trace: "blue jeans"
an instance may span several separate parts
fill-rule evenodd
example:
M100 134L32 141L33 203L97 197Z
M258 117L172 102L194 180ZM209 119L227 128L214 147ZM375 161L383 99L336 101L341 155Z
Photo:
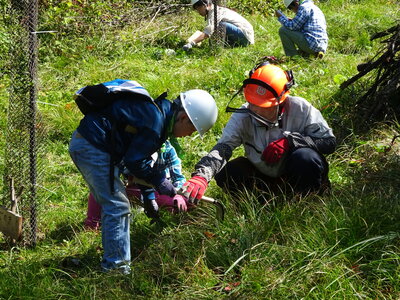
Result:
M232 46L248 46L250 43L245 36L241 30L236 26L230 23L225 22L221 22L220 25L221 26L225 27L226 36L226 40L229 45Z
M130 233L129 229L130 219L130 204L123 183L119 177L120 173L118 168L114 166L114 193L112 193L110 185L110 155L96 148L75 131L72 136L69 147L69 151L72 159L88 185L91 192L102 209L101 221L102 225L102 243L104 251L103 259L101 265L104 271L115 269L124 274L129 274L131 257L130 250Z
M293 56L298 55L300 54L298 50L298 49L302 51L303 52L310 54L315 54L314 50L310 49L309 45L302 32L298 31L293 31L283 26L279 28L279 33L284 50L286 56Z

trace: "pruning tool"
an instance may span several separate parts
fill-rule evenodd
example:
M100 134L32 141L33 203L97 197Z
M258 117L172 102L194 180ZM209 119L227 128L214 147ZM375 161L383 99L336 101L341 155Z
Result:
M199 200L206 202L214 204L216 208L216 218L220 221L224 221L225 209L222 203L218 201L213 198L205 196L201 196L203 197ZM134 177L133 181L138 184L146 186L149 186L153 187L152 185L145 181L136 177ZM180 195L185 196L184 193L186 191L181 188L176 192Z
M199 199L202 201L214 204L216 208L216 216L219 221L224 221L225 209L222 203L215 199L210 197L204 196L203 196ZM177 193L180 195L184 196L185 190L181 189L179 189Z

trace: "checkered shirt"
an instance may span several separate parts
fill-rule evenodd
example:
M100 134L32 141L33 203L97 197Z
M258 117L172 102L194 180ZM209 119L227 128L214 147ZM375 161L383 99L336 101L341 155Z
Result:
M278 21L284 26L291 30L297 31L301 31L304 35L309 45L310 49L316 52L325 52L327 48L328 42L328 38L326 28L326 21L323 12L310 0L306 0L300 3L299 9L295 17L291 19L283 15L278 18Z
M154 165L157 170L164 171L166 172L166 177L171 179L171 181L176 188L180 188L186 180L182 172L181 161L177 155L175 148L171 144L168 140L165 143L165 148L158 152L158 157Z

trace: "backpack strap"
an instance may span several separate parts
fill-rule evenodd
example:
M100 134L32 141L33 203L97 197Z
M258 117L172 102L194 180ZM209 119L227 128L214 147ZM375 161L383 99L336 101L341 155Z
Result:
M109 175L109 179L111 194L114 194L115 191L114 186L114 168L116 159L115 148L115 138L117 127L118 127L116 123L114 121L112 124L110 140L111 140L111 146L112 144L110 151L110 158Z
M168 92L166 91L164 92L157 97L154 101L155 102L160 100L165 99L167 98Z

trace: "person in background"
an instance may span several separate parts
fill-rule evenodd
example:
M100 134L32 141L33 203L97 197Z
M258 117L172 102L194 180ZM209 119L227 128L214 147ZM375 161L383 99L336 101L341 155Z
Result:
M230 46L247 46L254 43L254 32L253 27L246 19L236 12L228 8L217 6L217 30L223 30L225 33L225 41ZM198 31L188 39L188 43L183 46L183 50L187 51L191 49L193 46L198 45L204 40L210 37L215 32L214 15L214 7L210 0L191 0L192 7L202 16L206 18L207 24L203 32Z
M279 10L275 10L275 15L282 25L279 30L280 37L284 50L286 56L304 55L311 55L318 58L322 58L327 50L328 42L327 27L325 17L322 11L314 4L312 0L284 0L284 6L296 13L295 17L291 19L286 16Z
M177 192L171 181L166 178L165 173L153 168L151 155L159 150L167 139L177 142L176 138L188 136L197 131L201 136L213 126L217 118L218 110L214 99L208 92L198 89L183 92L172 102L160 96L154 101L145 89L135 81L117 79L102 84L111 94L115 91L115 100L108 106L97 111L91 111L86 114L73 134L69 146L69 152L73 161L82 175L95 199L100 204L102 212L101 216L102 244L104 251L101 267L104 272L115 270L123 274L130 274L131 270L130 235L130 203L127 196L125 187L120 177L122 161L130 174L148 183L155 188L142 185L140 187L144 210L147 216L153 219L158 218L158 206L156 201L155 190L160 194L175 198Z
M168 140L167 140L159 151L152 155L154 161L154 165L153 167L161 172L165 172L167 179L171 180L173 186L177 189L181 188L186 180L182 172L181 161L177 154L175 149ZM84 222L86 229L97 230L101 228L101 206L96 201L92 193L90 193L88 199L88 203L87 216ZM159 207L163 207L171 211L176 209L179 211L187 211L187 200L183 196L177 195L173 197L166 195L160 195L156 190L156 202ZM140 199L141 197L140 188L129 174L126 167L123 172L128 179L128 184L126 188L126 192L129 198L134 197Z
M183 194L189 198L189 203L196 203L200 200L207 188L210 180L215 176L216 183L226 191L230 192L233 196L245 189L252 190L256 187L265 192L274 192L293 191L297 194L304 195L310 192L322 192L331 186L328 177L329 167L324 155L334 152L336 145L336 139L327 123L319 111L303 98L289 95L289 91L294 82L292 71L284 71L278 66L266 62L258 65L250 72L249 78L244 81L241 89L247 102L238 108L227 107L227 111L234 112L225 127L220 139L207 155L200 159L196 166L191 178L182 187ZM246 155L230 160L233 150L242 144Z

